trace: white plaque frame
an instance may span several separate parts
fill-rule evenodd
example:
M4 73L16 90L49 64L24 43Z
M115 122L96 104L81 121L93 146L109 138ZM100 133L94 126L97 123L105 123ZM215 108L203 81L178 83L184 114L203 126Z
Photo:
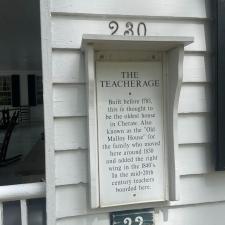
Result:
M85 54L85 64L87 79L88 114L89 146L89 173L90 195L90 204L91 208L97 208L106 207L100 205L99 173L98 162L98 146L97 139L98 141L96 96L95 71L95 61L99 56L98 51L108 51L117 50L117 54L105 54L108 61L118 60L139 61L147 57L152 52L161 53L163 57L162 62L163 62L164 100L164 141L166 142L165 165L167 181L165 185L165 198L161 201L174 201L179 199L179 172L177 166L176 156L178 147L177 132L178 103L183 75L183 64L184 46L193 42L193 38L189 37L133 37L117 36L95 35L84 35L83 38L82 48ZM126 51L134 51L137 53L132 57L127 55ZM137 204L141 203L145 202L137 202ZM109 205L113 207L117 205Z

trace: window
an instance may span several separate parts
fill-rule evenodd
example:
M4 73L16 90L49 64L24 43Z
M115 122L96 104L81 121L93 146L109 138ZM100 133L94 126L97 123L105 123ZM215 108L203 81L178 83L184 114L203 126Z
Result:
M37 91L36 95L37 93L37 104L43 104L43 91L42 78L41 76L37 76L36 79Z
M9 76L0 76L0 105L11 105L12 101L12 92L11 81L11 77Z

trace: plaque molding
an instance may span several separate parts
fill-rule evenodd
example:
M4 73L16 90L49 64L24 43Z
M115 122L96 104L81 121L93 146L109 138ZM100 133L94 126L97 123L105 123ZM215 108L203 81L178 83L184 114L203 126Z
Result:
M96 73L95 62L97 59L101 61L137 61L143 60L149 61L152 54L155 54L154 61L159 59L163 62L164 104L164 116L163 120L166 146L165 147L165 164L167 181L165 187L164 185L166 196L163 202L170 201L174 201L179 200L179 172L177 166L176 156L178 148L177 131L178 103L183 75L183 65L184 47L194 41L192 37L131 37L117 36L95 35L84 35L82 42L82 49L85 55L85 64L87 83L88 111L89 148L89 173L90 195L90 204L91 208L98 208L105 207L100 205L100 194L99 179L98 144L97 113L95 73ZM128 56L130 51L136 52L132 59ZM101 56L102 52L106 56L105 58ZM109 205L110 207L117 205ZM143 202L137 202L138 204Z

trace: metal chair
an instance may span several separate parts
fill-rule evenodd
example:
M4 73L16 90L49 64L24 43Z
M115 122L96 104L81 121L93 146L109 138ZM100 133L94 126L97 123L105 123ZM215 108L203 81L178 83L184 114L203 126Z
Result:
M19 112L17 111L15 112L14 112L12 117L7 128L4 136L3 143L0 143L0 167L5 166L6 166L21 159L22 155L21 154L10 158L6 158L8 147L12 132L15 127L17 123L18 115L19 117Z

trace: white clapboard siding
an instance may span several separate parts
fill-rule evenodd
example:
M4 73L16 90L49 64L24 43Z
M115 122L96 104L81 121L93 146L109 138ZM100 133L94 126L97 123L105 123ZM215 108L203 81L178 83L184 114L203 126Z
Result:
M81 116L86 116L87 114L86 93L86 85L80 84L55 84L53 88L53 101L54 117ZM181 95L180 95L178 111L180 113L189 113L210 112L211 110L211 89L209 84L205 83L193 84L195 83L189 83L187 84L183 84L181 90Z
M59 82L64 83L84 83L85 81L84 66L84 58L82 53L78 50L79 51L69 50L53 50L52 59L52 70L53 76L52 78L55 83Z
M202 54L197 53L197 54L190 53L186 53L184 56L183 67L183 82L206 82L211 81L211 65L210 67L211 62L210 59L211 59L208 55Z
M225 174L222 172L216 172L208 174L202 175L198 175L182 176L180 180L180 200L168 203L169 205L174 206L180 206L185 205L198 204L210 202L214 202L225 201L225 194L224 190L225 186ZM62 186L56 187L56 197L57 201L56 208L56 214L57 218L76 216L93 213L96 211L91 211L87 207L87 186L78 184L80 185L74 185ZM147 208L153 206L150 204L144 204L140 205L129 206L131 208ZM102 209L97 212L102 212L113 211L113 209ZM117 206L115 210L121 210L127 207L121 207ZM163 203L158 203L155 207L163 206Z
M181 177L180 182L180 201L178 202L174 202L170 203L173 205L188 204L195 204L207 202L211 202L224 201L225 199L225 173L223 172L212 172L212 173L201 175L195 175L185 176Z
M87 155L89 150L68 150L66 151L57 151L55 159L56 159L56 168L55 175L56 179L55 181L57 186L62 185L75 184L84 183L88 183L88 159ZM177 157L178 166L178 170L180 175L197 174L202 174L209 173L214 171L214 163L213 150L211 145L207 144L186 144L184 145L180 145Z
M192 206L165 208L159 211L159 216L156 215L156 223L154 224L161 225L222 225L225 218L225 202L218 202L220 203L209 204L205 204L194 206L192 204Z
M56 225L76 225L74 224L81 225L108 225L109 223L109 216L106 212L105 214L100 214L90 215L84 216L74 217L59 219L57 220Z
M77 183L87 183L87 150L71 150L69 151L58 151L56 152L55 161L55 169L56 167L55 174L55 181L56 185L79 184Z
M181 90L179 101L178 110L179 113L185 113L204 112L210 112L211 110L211 86L207 84L199 83L201 84L186 83L188 84L183 84Z
M225 202L220 202L212 204L202 204L194 207L192 206L175 207L161 208L156 208L154 214L155 224L160 225L175 225L173 224L182 225L219 225L223 223L219 223L225 220ZM58 219L55 225L72 225L76 224L83 225L110 225L110 219L108 213L103 214L99 214L83 216L74 217Z
M74 48L79 49L81 46L81 42L83 34L97 34L110 35L111 31L109 28L109 24L110 20L106 19L106 20L90 18L81 19L65 16L56 16L52 18L52 44L54 48ZM210 41L208 35L206 39L206 33L209 32L209 24L207 23L191 21L186 21L164 20L165 21L153 19L155 20L146 20L147 36L189 36L194 37L194 42L186 47L185 46L185 50L192 51L207 51L210 49L209 46ZM124 31L126 27L126 19L118 19L120 26L117 34L123 35ZM134 25L136 28L139 21L134 21Z
M152 0L131 0L119 0L109 1L101 0L93 2L92 0L52 0L52 6L51 11L57 13L97 14L112 15L121 15L125 16L127 15L138 16L145 17L143 16L166 17L182 17L208 18L210 9L208 3L210 1L200 0L156 0L158 1Z
M87 108L86 99L87 101L86 94L86 85L81 84L77 85L71 84L73 85L67 84L63 84L65 85L60 84L62 85L54 85L53 90L53 106L54 116L82 116L87 115Z
M209 173L213 171L215 166L214 163L215 162L213 154L213 150L212 145L208 144L186 144L184 145L180 145L179 148L177 158L179 174L181 175L196 174L202 174Z
M179 115L178 124L178 143L180 144L203 143L207 143L211 142L211 136L212 132L211 129L211 125L210 114L206 113L200 113L198 114L187 114Z
M74 117L70 118L58 118L54 120L54 130L55 136L54 134L55 142L55 150L61 150L86 149L88 148L87 123L87 118L85 117Z
M79 50L61 49L53 50L52 59L53 83L85 83L84 60L83 54ZM183 82L207 82L211 81L210 61L210 57L204 54L196 53L187 53L184 55L183 74Z
M63 217L76 215L80 215L84 214L87 210L87 190L86 185L80 184L76 185L74 185L60 186L56 187L56 217L59 218Z
M87 117L68 117L66 118L55 118L54 122L55 126L54 125L55 131L55 149L58 150L88 149L87 121ZM211 141L211 136L210 116L207 112L202 114L200 113L198 114L194 114L180 115L178 119L178 140L179 144L203 143L207 143Z
M86 94L84 56L80 49L83 34L100 34L111 35L108 22L115 20L120 25L116 35L123 35L128 21L134 23L134 32L136 32L138 23L145 22L147 29L147 36L189 36L194 37L194 42L185 48L183 72L183 83L179 101L178 136L179 148L177 154L177 165L180 176L180 200L158 210L159 213L155 221L157 225L208 225L215 224L215 217L219 217L223 222L225 218L225 203L217 203L225 200L225 173L214 173L214 158L212 154L213 149L211 137L211 92L210 41L210 0L125 0L98 0L94 1L88 0L50 0L51 37L52 56L51 60L53 89L53 102L55 158L55 165L53 177L55 187L52 193L56 198L56 223L51 224L64 225L78 224L83 225L106 225L110 224L108 211L158 206L162 203L157 203L153 206L149 204L118 207L111 209L90 210L88 200L89 196L88 177L88 139Z

